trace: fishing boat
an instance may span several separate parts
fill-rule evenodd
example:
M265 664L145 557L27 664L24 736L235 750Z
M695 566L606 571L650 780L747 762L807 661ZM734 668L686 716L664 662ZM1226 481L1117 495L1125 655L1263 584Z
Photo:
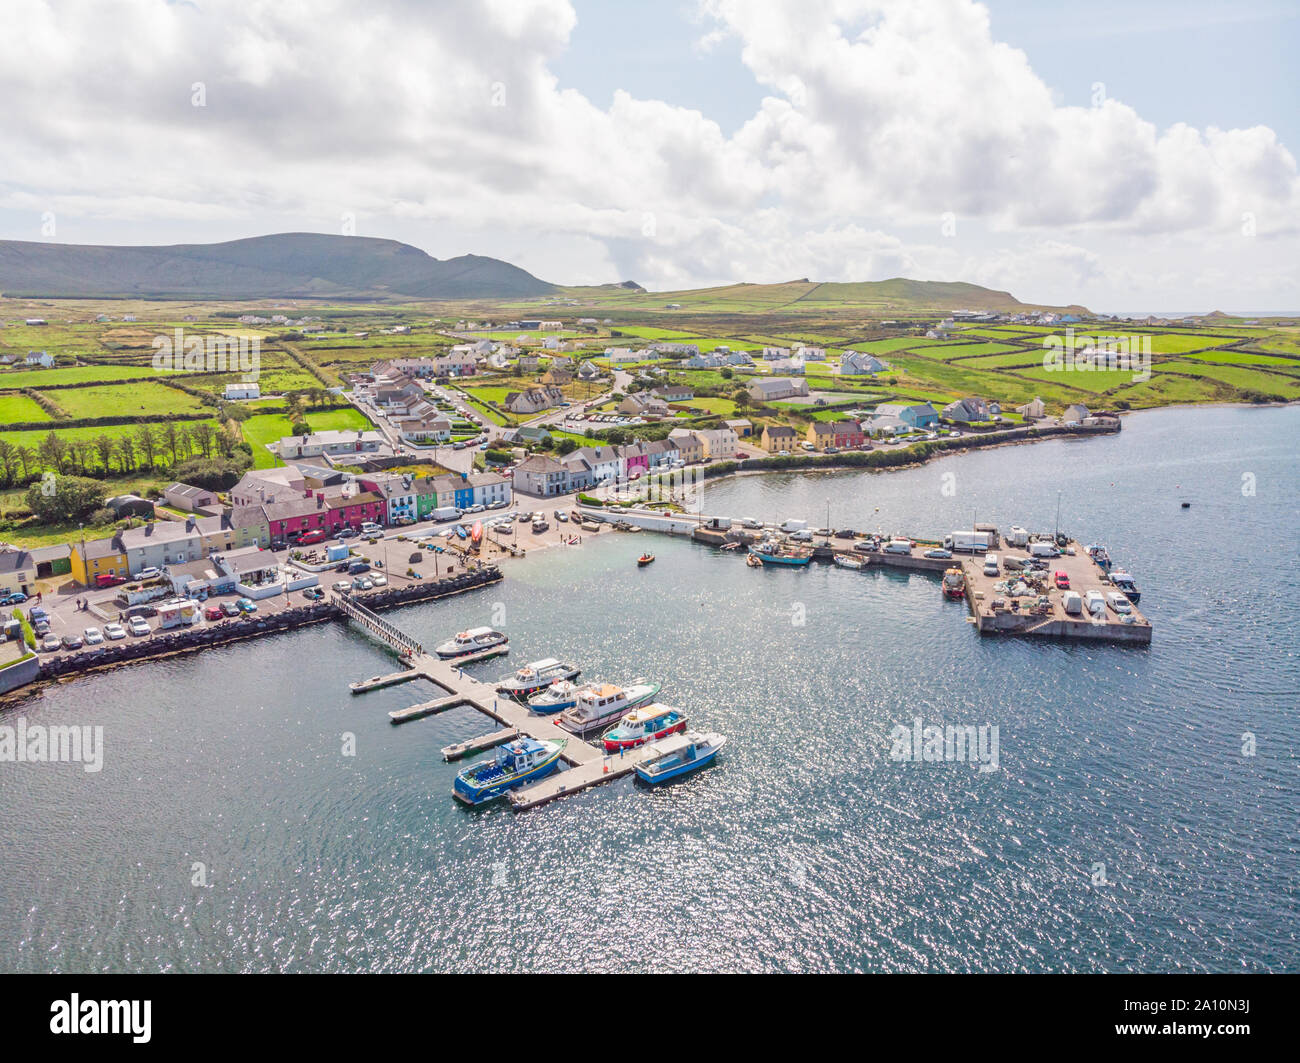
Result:
M715 733L686 731L652 743L647 759L636 766L635 771L640 779L650 785L655 785L686 774L713 763L719 751L726 743L725 737Z
M722 551L737 551L743 544L737 541L724 543L720 548Z
M835 564L841 567L852 570L860 570L864 567L863 563L860 559L841 554L836 554L833 559Z
M498 693L523 700L562 680L571 680L580 675L580 669L563 663L555 658L546 658L526 664L511 674L501 677L496 688Z
M1182 509L1188 509L1192 506L1190 501L1184 501L1180 504Z
M476 545L481 542L483 535L483 526L481 521L477 521L473 526L470 533L470 539L472 543Z
M504 647L508 642L508 638L505 634L487 627L479 627L460 632L453 638L437 646L434 651L441 659L453 659L496 647Z
M1105 547L1097 544L1090 544L1085 548L1090 557L1104 572L1110 569L1112 562Z
M558 726L581 737L601 729L621 719L626 713L653 700L661 688L661 684L647 682L642 678L625 687L610 684L588 685L578 692L574 706L563 712L556 721Z
M965 599L965 583L963 570L959 567L953 567L946 570L941 583L942 593L946 598L954 600Z
M770 540L751 546L750 555L755 556L765 564L796 566L807 566L811 560L811 551L793 545Z
M1134 578L1127 572L1116 570L1109 574L1111 584L1128 598L1135 605L1139 603L1141 595L1140 591L1136 586Z
M604 750L608 753L615 753L638 747L647 742L685 730L687 719L682 710L659 703L653 703L639 707L624 715L618 724L603 737Z
M522 785L541 779L556 770L567 740L551 741L525 737L510 742L497 750L493 757L467 766L457 773L453 786L453 795L465 804L476 806L497 798Z
M639 567L644 567L655 560L655 555L647 552L640 556L637 561Z
M462 525L456 524L453 530L458 539L463 540L468 539L468 533Z
M552 683L543 690L528 698L529 709L539 714L550 714L572 708L576 703L578 692L583 688L569 680L560 680Z
M748 553L746 559L746 565L752 568L758 568L763 567L763 562L755 553Z

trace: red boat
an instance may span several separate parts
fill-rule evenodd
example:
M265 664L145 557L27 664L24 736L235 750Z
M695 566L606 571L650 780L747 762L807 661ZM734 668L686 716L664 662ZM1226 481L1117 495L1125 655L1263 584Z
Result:
M637 708L623 716L618 725L602 738L606 753L615 753L636 747L654 739L658 739L674 733L684 731L687 724L686 716L681 710L659 703L655 703Z
M964 575L961 568L955 567L946 570L941 584L943 593L946 598L954 600L965 599Z

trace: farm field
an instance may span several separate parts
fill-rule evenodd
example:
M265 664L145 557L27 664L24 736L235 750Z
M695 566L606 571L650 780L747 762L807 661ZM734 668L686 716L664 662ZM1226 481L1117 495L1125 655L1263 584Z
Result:
M277 441L291 434L292 424L289 418L282 414L260 414L249 418L241 425L244 439L252 445L254 468L266 468L279 464L279 459L266 448L266 444ZM310 412L306 413L306 421L313 430L319 431L356 429L368 430L374 427L360 411L350 407L344 409Z
M151 366L109 365L84 365L47 369L11 369L0 373L0 387L7 388L33 387L38 388L64 384L78 384L94 382L146 378L156 378L159 372Z
M1300 360L1273 355L1264 355L1235 350L1195 351L1184 356L1189 359L1211 362L1218 364L1251 366L1249 365L1273 366L1300 372Z
M61 427L54 421L48 428L14 431L0 431L0 438L16 446L23 446L35 451L50 431L54 431L60 439L66 442L93 440L103 434L115 439L125 435L135 436L140 426L135 424L75 427ZM192 427L201 423L207 424L215 430L218 426L215 419L196 420L175 422L178 427ZM163 429L162 423L149 426L156 431Z
M61 389L49 392L49 397L73 419L118 416L150 416L196 412L202 408L199 400L186 392L152 381L143 381L138 383Z
M0 394L0 425L7 424L24 423L49 420L49 414L28 396L20 394Z

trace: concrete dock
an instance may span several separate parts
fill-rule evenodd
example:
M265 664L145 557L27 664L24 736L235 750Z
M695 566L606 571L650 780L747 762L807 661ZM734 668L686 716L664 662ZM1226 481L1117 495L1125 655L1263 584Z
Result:
M406 682L419 678L421 674L418 670L411 669L387 675L377 676L350 684L350 689L353 694L358 694L381 688Z

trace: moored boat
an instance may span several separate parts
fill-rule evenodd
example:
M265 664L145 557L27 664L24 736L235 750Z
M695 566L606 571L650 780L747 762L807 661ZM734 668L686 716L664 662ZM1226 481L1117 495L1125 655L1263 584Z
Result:
M509 791L547 776L558 767L560 755L566 744L565 740L541 741L528 736L510 742L498 749L492 758L469 765L458 772L453 783L453 795L462 802L471 805L479 805L504 795Z
M755 556L765 564L796 566L807 566L811 560L811 551L789 544L769 540L750 547L750 556Z
M1139 604L1141 594L1135 583L1134 578L1125 571L1115 570L1109 573L1110 582L1116 589L1120 591L1134 604Z
M554 658L547 658L529 663L518 669L515 673L501 677L496 688L499 693L522 700L545 689L554 683L563 680L572 680L580 674L580 669L566 664Z
M863 563L860 559L847 556L843 554L835 554L833 560L837 566L852 570L860 570L864 567Z
M452 639L437 646L434 651L441 659L453 659L496 647L502 647L508 643L508 637L503 633L487 627L477 627L460 632Z
M763 567L763 562L756 554L748 553L746 559L747 566L754 568Z
M945 571L941 584L943 595L949 599L958 600L965 598L965 586L964 573L960 567L952 567Z
M636 708L623 716L619 723L602 738L606 753L615 753L637 747L647 742L685 730L687 720L683 710L659 703L653 703Z
M561 728L580 736L584 736L619 720L629 711L652 701L661 688L661 684L647 682L640 679L626 687L605 683L586 686L577 693L575 704L569 709L563 712L556 722Z
M569 680L558 680L543 690L528 698L529 709L539 714L550 714L572 708L576 703L578 692L583 688Z
M647 759L636 766L635 771L640 779L650 785L655 785L686 774L713 763L719 751L726 743L725 736L708 732L686 731L654 742L649 748Z
M1112 562L1105 547L1097 544L1089 544L1085 549L1091 558L1104 572L1110 569Z

